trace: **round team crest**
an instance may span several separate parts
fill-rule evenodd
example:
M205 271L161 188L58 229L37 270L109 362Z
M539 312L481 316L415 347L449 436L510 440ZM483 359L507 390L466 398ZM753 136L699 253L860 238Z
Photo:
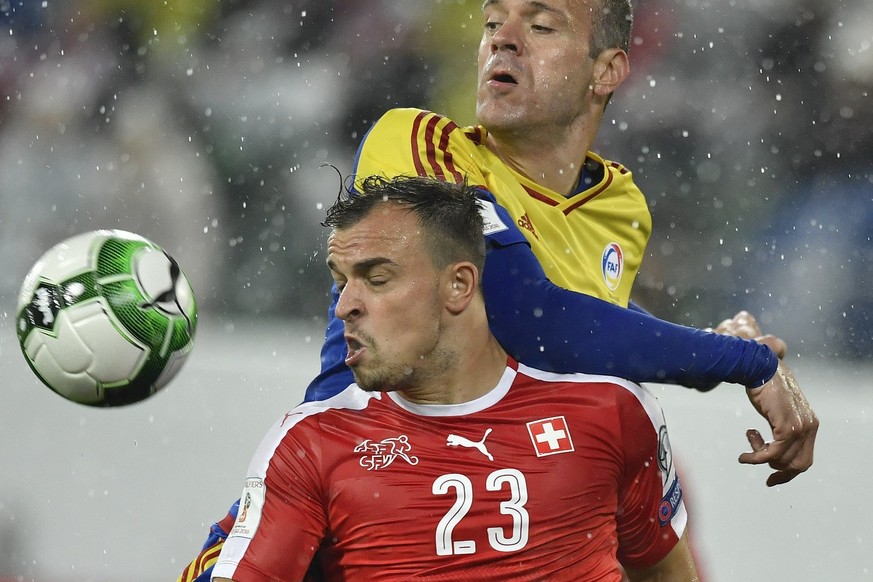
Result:
M670 473L672 470L673 457L666 426L662 425L659 430L658 461L659 467L664 474L665 478L669 477Z
M621 248L618 243L613 242L608 244L605 248L602 255L602 273L605 284L611 290L616 290L620 283L623 271L623 254Z

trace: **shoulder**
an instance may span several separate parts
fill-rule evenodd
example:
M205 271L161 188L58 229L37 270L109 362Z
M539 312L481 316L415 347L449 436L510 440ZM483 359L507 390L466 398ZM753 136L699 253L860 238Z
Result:
M611 407L622 416L633 410L649 418L653 425L661 425L663 416L658 401L648 389L641 385L619 377L579 373L560 373L548 372L519 363L518 371L520 376L526 378L528 382L542 388L552 389L556 388L568 390L570 394L576 394L598 399L603 407Z
M589 389L596 389L614 391L620 393L626 393L634 394L644 390L640 385L622 378L614 376L599 374L575 373L562 373L545 371L519 362L518 367L519 375L528 378L532 383L553 385L560 384L576 387L580 385Z
M415 108L394 108L387 111L378 119L370 133L392 132L398 131L413 132L424 137L426 133L442 132L446 130L453 131L460 128L454 121L445 116L425 109Z
M466 127L458 125L453 119L429 110L416 108L394 108L387 111L378 119L364 138L362 146L373 145L375 141L380 146L389 145L402 148L410 147L426 147L435 151L462 148L472 150L480 146L483 138L483 130L477 126Z
M604 216L600 219L609 221L611 231L619 228L621 224L633 224L634 230L648 237L652 227L652 221L647 202L643 193L634 181L632 172L622 164L602 158L590 151L587 158L602 167L602 177L600 183L593 187L595 191L587 205L590 211L594 208L599 208Z
M338 416L348 413L362 413L375 401L379 401L382 397L381 393L367 392L353 384L327 400L306 402L288 411L271 426L253 457L267 462L277 450L292 443L303 443L307 446L315 445L320 438L321 427L325 424L331 424Z
M375 400L381 400L382 393L364 391L355 384L351 384L332 397L319 401L304 402L286 413L273 427L283 428L289 430L304 421L315 421L320 422L327 416L348 411L364 411Z
M626 195L630 195L644 202L642 193L634 181L632 171L621 163L603 158L592 152L587 153L588 161L592 161L602 167L606 189L610 190L614 193L620 193Z
M475 140L475 132L468 134L469 128L461 128L452 120L442 115L427 110L414 108L396 108L388 111L376 122L364 138L359 149L355 165L355 175L362 176L376 174L389 176L404 175L430 176L459 183L469 176L474 184L482 180L476 175L480 156L477 150L478 144Z

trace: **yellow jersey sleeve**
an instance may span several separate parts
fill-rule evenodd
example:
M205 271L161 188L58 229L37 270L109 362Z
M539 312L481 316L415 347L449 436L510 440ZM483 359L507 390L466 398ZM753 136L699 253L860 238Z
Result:
M389 110L368 132L359 150L355 168L356 181L371 175L390 177L405 175L412 176L429 176L448 181L460 183L466 179L471 185L483 185L476 145L466 137L463 129L446 117L422 109L403 108Z

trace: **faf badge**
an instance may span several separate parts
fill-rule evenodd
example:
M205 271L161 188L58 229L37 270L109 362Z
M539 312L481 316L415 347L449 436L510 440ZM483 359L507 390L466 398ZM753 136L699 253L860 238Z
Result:
M621 248L618 243L612 242L607 245L604 250L602 256L602 273L605 284L609 289L613 291L617 289L620 283L623 272L623 253Z

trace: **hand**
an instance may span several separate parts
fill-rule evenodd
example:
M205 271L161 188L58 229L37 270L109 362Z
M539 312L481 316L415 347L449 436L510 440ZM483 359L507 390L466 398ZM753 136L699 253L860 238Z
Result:
M800 389L792 373L784 363L780 360L776 373L767 383L759 387L747 389L747 394L754 407L770 424L774 439L768 443L756 429L749 429L746 434L753 451L742 453L739 458L739 463L750 464L767 464L775 470L768 478L766 483L768 487L786 483L812 466L814 442L819 425L817 417Z
M787 352L787 344L781 339L775 336L768 334L763 334L754 317L748 311L741 311L732 318L723 320L712 332L739 337L747 339L752 339L767 346L774 351L779 359L783 359Z

